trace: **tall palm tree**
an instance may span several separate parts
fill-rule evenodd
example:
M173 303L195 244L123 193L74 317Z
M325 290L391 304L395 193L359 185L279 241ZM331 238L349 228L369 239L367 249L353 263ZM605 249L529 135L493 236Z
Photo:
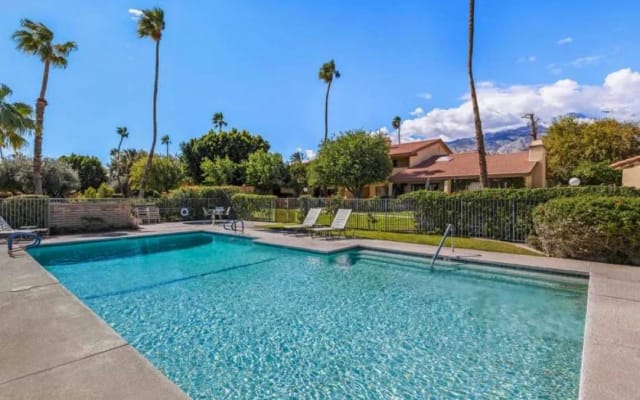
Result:
M171 141L169 135L165 134L166 135L163 135L161 139L161 143L164 145L166 145L166 156L169 157L169 146L171 143Z
M75 42L71 41L59 44L53 44L54 33L42 23L38 23L24 18L20 23L22 28L15 32L12 36L13 40L17 42L17 49L32 55L38 56L44 65L44 69L40 93L36 103L36 110L35 133L33 163L33 177L35 194L42 194L42 180L41 173L43 133L44 113L47 102L45 98L49 76L49 71L51 66L55 67L66 68L68 64L67 58L72 50L76 50L77 46Z
M141 179L139 196L143 199L149 173L152 165L157 138L157 102L158 88L159 66L159 51L160 41L162 37L162 33L165 28L164 14L163 9L157 8L141 10L142 13L138 21L137 32L139 38L150 37L155 43L155 73L153 95L153 135L152 144L148 156L142 179Z
M6 98L12 94L11 88L3 84L0 84L0 159L4 160L4 155L1 149L11 147L15 152L27 144L26 140L23 136L34 128L34 123L31 117L33 112L32 107L24 103L14 102L16 103L9 103Z
M214 127L218 129L220 134L223 127L228 125L226 121L224 121L224 116L222 112L217 112L213 114L212 121Z
M481 121L476 92L472 66L473 54L474 32L474 24L475 2L474 0L469 0L469 18L468 23L469 27L468 38L468 59L467 64L471 98L474 116L475 129L480 175L480 184L482 188L488 187L488 177L486 161L486 155Z
M330 61L323 64L320 69L318 74L318 78L324 81L327 85L325 100L325 122L324 141L326 142L328 138L328 105L330 89L334 78L340 78L341 74L336 68L334 60L330 60Z
M117 127L117 133L120 137L120 138L116 153L116 175L121 194L123 191L122 183L120 176L121 163L120 154L122 144L125 138L128 138L129 134L127 127Z
M401 142L401 137L400 133L401 127L401 117L399 116L395 116L392 121L392 126L397 132L398 144L402 143Z

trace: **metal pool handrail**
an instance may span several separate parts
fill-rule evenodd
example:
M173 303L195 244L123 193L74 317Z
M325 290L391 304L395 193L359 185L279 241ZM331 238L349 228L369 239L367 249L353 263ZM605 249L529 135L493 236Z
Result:
M453 236L454 226L451 224L447 224L447 226L443 235L440 240L439 244L435 253L432 258L430 266L432 269L438 256L444 244L446 238L449 234L451 237L451 244L452 252L454 251L454 247Z

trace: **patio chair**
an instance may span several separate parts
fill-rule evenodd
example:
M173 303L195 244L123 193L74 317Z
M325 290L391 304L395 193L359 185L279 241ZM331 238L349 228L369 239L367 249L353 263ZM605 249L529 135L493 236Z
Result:
M215 225L216 221L216 216L218 220L219 221L225 221L229 219L230 219L231 211L232 207L230 206L225 209L224 207L215 207L213 211L212 212L212 221Z
M339 232L343 233L346 239L346 226L352 211L351 209L339 209L336 214L330 227L324 227L310 228L309 231L312 237L316 234L329 236L333 234L333 232Z
M152 222L160 223L160 212L158 207L154 206L135 206L136 217L143 223L154 223Z
M321 213L322 208L310 208L304 220L301 224L289 225L283 227L284 231L297 231L306 230L314 227Z
M213 218L214 216L214 210L212 209L208 209L208 208L203 206L202 208L203 212L205 218Z

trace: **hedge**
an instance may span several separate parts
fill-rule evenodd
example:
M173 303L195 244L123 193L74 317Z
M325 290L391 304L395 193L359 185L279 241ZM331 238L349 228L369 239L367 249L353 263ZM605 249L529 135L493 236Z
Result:
M276 218L273 214L275 211L275 199L278 197L274 195L264 195L240 193L236 193L231 198L233 211L237 218L248 220L253 220L272 221Z
M533 212L533 217L536 235L535 245L548 254L552 256L640 265L640 197L625 197L579 196L572 198L555 199L536 207Z

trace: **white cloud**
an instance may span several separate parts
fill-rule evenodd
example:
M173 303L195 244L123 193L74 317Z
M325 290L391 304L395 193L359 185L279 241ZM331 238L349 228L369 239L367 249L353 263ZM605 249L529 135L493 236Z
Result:
M139 19L143 14L142 10L137 9L133 8L129 8L131 9L128 9L128 13L130 14L132 19L135 20Z
M535 62L537 61L537 57L533 55L526 57L523 56L518 58L517 61L518 63L531 62Z
M425 112L423 108L421 107L416 107L414 111L410 112L410 115L413 116L422 116Z
M561 45L563 45L568 44L573 42L575 40L570 36L563 38L557 41L556 44Z
M598 55L593 55L595 56L590 56L582 57L572 60L569 64L577 68L581 68L581 67L597 63L603 57Z
M489 132L518 127L524 125L521 115L526 112L535 112L543 122L549 123L555 117L569 113L583 113L589 116L601 117L606 115L623 120L635 120L640 118L640 73L627 68L610 73L606 76L602 85L584 85L569 79L562 79L550 84L500 86L493 83L487 83L477 86L479 105L484 131ZM459 106L451 108L435 108L422 116L403 121L402 128L403 141L419 138L431 138L440 137L446 140L472 136L474 131L473 113L468 94L461 97L462 102Z
M316 151L315 151L311 149L307 149L303 152L305 155L305 160L310 160L308 161L315 159L317 155Z
M555 64L548 64L546 67L547 70L551 73L555 75L559 75L563 70L561 67Z
M417 97L419 97L425 100L431 100L432 98L432 94L427 92L425 92L417 94Z

